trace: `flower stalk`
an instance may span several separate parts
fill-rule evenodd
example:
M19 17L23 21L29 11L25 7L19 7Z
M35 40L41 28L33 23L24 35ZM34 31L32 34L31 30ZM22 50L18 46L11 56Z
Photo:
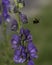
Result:
M4 35L4 40L6 44L8 44L8 37L7 37L7 34L6 31L7 31L7 23L10 23L11 25L10 25L10 29L12 32L15 32L14 34L11 33L13 35L11 36L11 47L12 47L12 49L14 49L14 57L13 57L13 60L15 63L24 63L24 62L27 62L27 65L34 65L33 59L37 58L37 49L33 43L32 36L31 33L29 29L25 29L22 24L27 24L28 23L28 19L26 15L20 12L20 9L24 7L26 7L24 5L25 4L25 1L24 0L14 0L14 5L11 4L10 2L11 2L10 0L2 0L2 7L3 9L2 9L3 24L2 24L2 28L3 28L3 35ZM13 18L12 16L14 16ZM16 35L15 33L17 33ZM12 8L12 7L14 7ZM14 15L13 14L14 14Z

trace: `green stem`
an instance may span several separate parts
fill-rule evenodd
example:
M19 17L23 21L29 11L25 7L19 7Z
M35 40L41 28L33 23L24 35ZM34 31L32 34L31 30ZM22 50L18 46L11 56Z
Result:
M18 12L16 15L16 17L18 24L19 29L17 30L18 34L20 30L22 26L22 25L19 14ZM15 1L17 0L14 0L15 3L19 11L19 3L17 2Z
M19 27L18 32L19 32L22 26L22 24L20 19L19 12L17 15L18 21L18 25Z
M18 12L16 15L15 13L15 19L17 19L18 27L17 33L18 31L18 34L20 30L22 26L22 25L19 14ZM13 10L11 10L11 14L14 14Z

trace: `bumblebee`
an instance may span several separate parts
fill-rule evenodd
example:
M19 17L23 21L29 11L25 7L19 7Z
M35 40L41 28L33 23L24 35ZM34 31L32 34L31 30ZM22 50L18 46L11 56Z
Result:
M38 24L39 23L39 19L35 18L33 20L33 24Z

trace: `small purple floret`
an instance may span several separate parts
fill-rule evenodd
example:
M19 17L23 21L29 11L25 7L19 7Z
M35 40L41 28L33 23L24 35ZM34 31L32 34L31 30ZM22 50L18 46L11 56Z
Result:
M29 60L27 65L34 65L34 62L31 60Z

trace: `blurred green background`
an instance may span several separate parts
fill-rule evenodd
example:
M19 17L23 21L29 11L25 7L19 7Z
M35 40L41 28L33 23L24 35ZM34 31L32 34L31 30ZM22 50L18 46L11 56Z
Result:
M34 24L32 23L32 19L33 17L32 18L29 18L29 23L27 25L24 25L26 29L26 27L30 29L31 32L33 37L33 41L37 48L38 49L38 55L39 56L38 59L36 59L34 60L35 65L52 65L52 7L50 6L49 7L45 7L44 9L42 9L42 14L41 15L38 15L38 18L41 20L39 21L40 23L39 24ZM0 40L0 65L25 65L25 63L24 64L16 64L13 62L13 50L11 49L11 44L10 43L5 43L5 42L3 42L3 40ZM35 16L34 16L35 17Z

